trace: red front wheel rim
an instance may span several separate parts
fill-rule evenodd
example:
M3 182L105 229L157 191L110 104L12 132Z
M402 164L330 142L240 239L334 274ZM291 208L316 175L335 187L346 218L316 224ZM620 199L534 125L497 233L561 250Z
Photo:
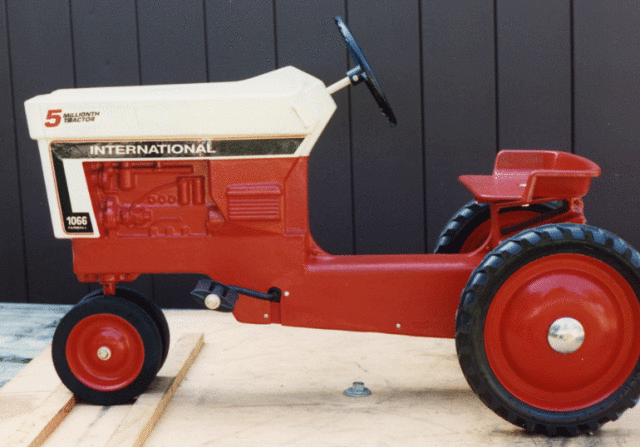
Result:
M139 375L144 363L144 344L140 335L133 325L123 318L112 314L96 314L83 319L74 326L69 335L66 345L65 353L68 365L73 375L81 382L88 387L100 391L112 391L121 389L132 383Z
M551 411L571 411L587 408L606 399L622 386L634 369L640 355L640 335L635 325L640 319L640 305L632 288L620 273L606 263L585 255L566 253L540 258L520 268L506 280L494 296L487 314L484 331L484 347L491 370L506 390L519 400L534 407ZM584 330L584 341L574 352L562 353L552 348L548 336L550 327L564 317L579 322Z

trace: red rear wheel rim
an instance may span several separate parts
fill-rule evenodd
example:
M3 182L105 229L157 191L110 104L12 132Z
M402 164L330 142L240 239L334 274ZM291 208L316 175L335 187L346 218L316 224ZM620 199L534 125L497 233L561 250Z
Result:
M635 325L640 319L640 305L632 288L620 273L603 262L585 255L566 253L540 258L522 267L509 277L494 296L487 314L484 331L484 345L490 367L504 388L522 402L541 409L552 411L571 411L587 408L607 398L620 388L632 372L640 355L640 335ZM562 354L552 349L547 338L550 327L557 319L567 317L577 320L584 328L584 342L574 353Z
M134 381L142 369L144 361L144 344L140 335L133 325L121 317L110 314L96 314L83 319L76 324L71 331L68 338L65 351L67 362L72 373L78 380L88 387L100 391L112 391L122 389Z

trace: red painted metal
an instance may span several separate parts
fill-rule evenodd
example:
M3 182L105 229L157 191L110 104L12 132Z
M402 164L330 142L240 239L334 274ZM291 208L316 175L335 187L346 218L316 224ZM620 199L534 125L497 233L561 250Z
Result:
M478 202L504 202L531 203L536 200L545 199L549 197L578 198L583 197L588 191L591 179L600 175L600 169L597 164L587 159L566 152L535 150L509 150L500 152L496 159L492 176L476 175L465 175L460 177L461 182L470 189Z
M565 253L544 257L527 264L507 279L494 296L485 320L484 343L488 361L495 376L510 393L520 400L537 408L553 411L569 411L587 408L605 399L618 389L631 374L640 355L640 334L636 323L640 317L640 306L634 292L624 278L610 266L596 259L578 254ZM585 331L584 342L578 350L569 354L558 353L551 348L547 339L548 330L553 322L562 317L574 318L582 324Z
M99 281L110 291L118 281L129 281L141 274L166 273L202 273L221 283L240 286L264 292L275 286L283 292L280 304L245 298L238 301L234 314L239 321L253 323L280 323L285 325L441 337L454 337L454 318L461 292L470 274L489 248L505 238L498 230L478 250L456 255L434 255L430 254L333 256L325 252L314 242L309 230L307 195L308 157L278 157L118 162L84 162L84 168L101 237L73 239L74 269L80 280L87 282ZM513 169L519 178L525 172L535 172L536 178L564 179L566 175L575 175L567 183L585 180L581 175L575 176L579 163L570 170L573 155L544 152L543 161L544 175L540 174L540 163L532 163L530 151L507 151L500 154L500 175L507 175L505 169ZM570 189L565 187L560 195L555 193L535 201L565 199L572 203L571 209L554 220L585 222L580 201L563 193ZM499 229L529 215L525 212L514 219L496 224ZM504 166L511 159L525 165L521 168ZM510 199L496 205L500 207L521 203ZM551 154L556 154L556 165L546 166ZM556 168L561 170L559 176L553 177Z
M99 391L109 391L120 390L134 381L142 369L144 358L144 345L140 336L134 327L123 318L109 314L95 314L85 318L75 325L69 335L66 347L66 358L73 375L86 386ZM100 348L107 348L111 356L105 360L98 358L98 352Z
M474 229L465 241L460 250L461 253L468 253L477 250L488 238L491 233L491 220L487 220ZM498 216L499 223L498 228L508 227L516 224L539 216L539 213L525 209L519 209Z
M481 224L469 235L460 249L460 253L470 253L478 250L485 254L496 247L503 240L515 235L524 229L539 225L562 222L584 224L586 220L583 212L583 204L581 199L575 199L569 202L569 206L566 211L558 213L546 213L542 215L525 207L511 210L507 212L500 212L503 208L517 207L523 205L519 203L490 203L491 218ZM541 203L545 200L533 202L534 203Z

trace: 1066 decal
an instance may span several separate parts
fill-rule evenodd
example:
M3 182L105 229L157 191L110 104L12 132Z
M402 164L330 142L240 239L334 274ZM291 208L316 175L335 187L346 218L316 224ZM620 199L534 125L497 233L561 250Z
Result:
M93 233L93 231L89 213L70 213L64 217L65 232L69 233Z

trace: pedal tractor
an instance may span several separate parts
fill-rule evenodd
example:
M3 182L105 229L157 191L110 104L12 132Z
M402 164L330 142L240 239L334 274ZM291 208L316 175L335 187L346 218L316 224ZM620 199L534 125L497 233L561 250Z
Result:
M317 245L309 231L307 188L308 157L336 107L331 93L364 81L390 123L396 123L391 107L344 21L335 19L356 65L344 79L326 88L322 81L291 66L238 82L57 90L25 102L31 137L38 140L55 236L72 239L74 270L81 282L99 282L103 288L83 298L59 323L52 345L54 366L65 385L84 400L103 405L126 403L145 391L167 357L170 330L161 311L149 298L120 285L144 274L192 272L212 278L197 283L191 294L209 309L231 313L241 322L446 338L455 338L460 366L471 388L495 413L519 427L553 436L592 432L634 405L640 392L640 254L622 240L605 230L585 225L582 198L601 169L593 162L569 153L538 150L505 150L498 154L492 175L470 175L459 178L476 197L450 220L440 237L434 254L333 256Z

